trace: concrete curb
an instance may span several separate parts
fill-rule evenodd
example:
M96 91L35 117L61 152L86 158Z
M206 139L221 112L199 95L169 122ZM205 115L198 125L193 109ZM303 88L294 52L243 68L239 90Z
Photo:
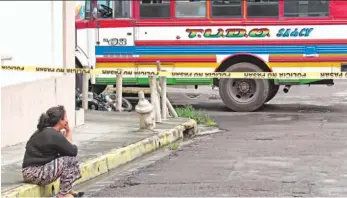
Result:
M134 143L122 148L112 150L104 155L87 161L81 164L80 166L82 178L74 184L78 184L89 180L105 173L137 158L178 140L183 138L186 134L191 135L197 133L197 124L195 120L190 120L184 123L166 131L152 136L144 139L138 142ZM3 193L0 197L49 197L53 196L58 192L59 188L59 179L56 181L48 185L41 187L37 185L25 184Z

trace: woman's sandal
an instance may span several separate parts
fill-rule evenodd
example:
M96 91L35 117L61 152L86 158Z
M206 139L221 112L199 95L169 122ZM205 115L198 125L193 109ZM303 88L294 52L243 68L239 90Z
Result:
M86 193L82 192L79 192L75 193L69 193L75 197L81 197Z

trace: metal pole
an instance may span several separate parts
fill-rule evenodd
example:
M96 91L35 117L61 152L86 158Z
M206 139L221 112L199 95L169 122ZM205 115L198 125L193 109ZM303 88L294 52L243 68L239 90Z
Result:
M88 89L89 85L88 74L86 73L83 74L83 79L82 94L82 107L84 110L88 110ZM88 69L88 67L84 67L87 69Z
M120 74L118 74L116 78L116 91L117 103L116 110L119 112L123 111L122 110L122 75Z

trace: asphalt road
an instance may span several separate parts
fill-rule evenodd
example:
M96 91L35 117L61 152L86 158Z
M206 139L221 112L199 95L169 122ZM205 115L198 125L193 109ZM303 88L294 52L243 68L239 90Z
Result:
M261 110L255 113L237 113L229 112L219 100L201 100L193 104L198 108L205 109L217 122L223 132L197 138L175 151L157 153L152 160L140 160L130 165L138 168L125 169L116 174L108 176L81 189L87 192L87 196L99 197L122 196L130 197L157 196L201 196L205 197L232 196L296 196L300 197L315 196L347 196L347 80L333 87L306 87L292 88L291 92L286 95L281 93Z

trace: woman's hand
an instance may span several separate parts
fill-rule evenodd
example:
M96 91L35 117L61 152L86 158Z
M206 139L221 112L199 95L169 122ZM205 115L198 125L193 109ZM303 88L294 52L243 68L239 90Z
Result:
M67 123L66 121L65 129L66 131L65 136L70 143L72 143L72 136L71 131L69 125L68 121Z
M71 132L70 127L68 122L67 120L65 128L66 132L66 134L67 134Z

